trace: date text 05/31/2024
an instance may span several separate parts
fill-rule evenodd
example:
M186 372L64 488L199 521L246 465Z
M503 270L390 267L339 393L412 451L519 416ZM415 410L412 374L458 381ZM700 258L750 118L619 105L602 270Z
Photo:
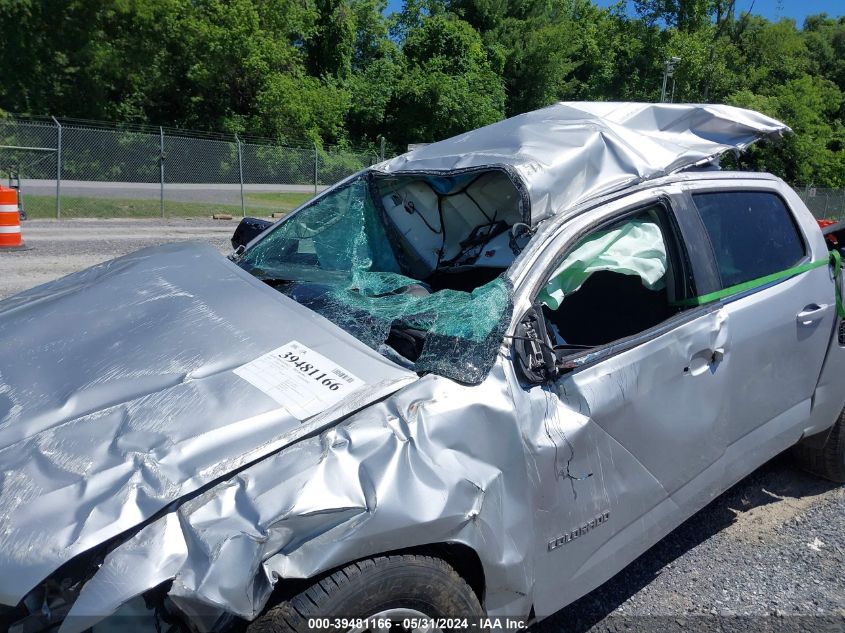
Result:
M308 627L312 630L327 630L332 629L339 630L360 629L383 630L395 627L405 630L437 630L454 629L477 630L523 630L528 628L528 621L521 618L485 617L477 618L444 618L404 617L401 621L387 617L373 616L365 618L308 618Z

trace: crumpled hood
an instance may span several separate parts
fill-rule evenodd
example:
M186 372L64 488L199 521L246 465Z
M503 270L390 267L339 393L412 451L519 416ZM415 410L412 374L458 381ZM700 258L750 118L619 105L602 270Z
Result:
M320 428L416 379L416 375L395 365L336 326L260 282L204 244L183 243L142 250L52 282L0 302L0 603L14 605L37 583L74 556L132 528L177 499ZM300 421L302 409L286 408L278 390L271 394L243 376L263 377L261 366L245 365L286 344L300 345L359 379L343 399Z

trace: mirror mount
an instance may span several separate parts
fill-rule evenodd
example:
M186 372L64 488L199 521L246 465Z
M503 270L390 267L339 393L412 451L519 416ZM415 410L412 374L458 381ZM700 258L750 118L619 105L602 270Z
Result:
M509 228L509 245L514 255L519 255L525 247L533 235L536 229L522 222L517 222Z
M236 256L238 249L245 249L247 244L273 224L273 222L256 218L249 217L245 217L239 223L231 239L232 246L236 251Z
M557 378L556 359L553 348L550 342L542 309L538 304L529 309L520 321L512 341L517 363L525 378L532 383L541 384L553 381Z

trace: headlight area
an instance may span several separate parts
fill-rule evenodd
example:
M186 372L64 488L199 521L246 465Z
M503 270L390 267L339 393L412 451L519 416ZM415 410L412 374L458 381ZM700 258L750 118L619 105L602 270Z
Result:
M170 588L171 582L167 582L158 587L132 599L123 604L116 612L90 627L90 633L187 633L191 630L180 616L172 603L166 595Z
M70 561L64 565L30 591L17 606L0 613L0 623L8 627L9 633L34 633L47 630L61 623L65 618L76 600L83 585L97 570L103 559L103 554L96 549Z
M73 630L90 630L94 633L140 632L176 633L187 630L167 594L172 583L168 581L126 602L117 611L93 625L89 622L74 623L72 614L71 621L65 622L83 587L102 566L106 551L102 549L81 555L63 566L33 589L14 607L0 606L0 630L12 633L29 633L56 632L61 624L70 624ZM132 570L127 568L126 573L131 574Z
M58 584L52 578L37 587L16 607L0 607L0 630L16 633L54 633L64 621L78 593L81 583L74 584L69 578ZM166 596L171 583L169 582L128 601L115 612L92 626L82 625L82 629L95 633L180 633L189 631L172 603Z

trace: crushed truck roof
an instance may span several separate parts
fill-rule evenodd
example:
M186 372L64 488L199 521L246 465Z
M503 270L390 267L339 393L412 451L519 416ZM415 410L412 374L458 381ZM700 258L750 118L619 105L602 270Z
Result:
M744 149L757 140L780 137L791 130L785 124L756 112L726 105L702 104L658 104L623 102L561 102L542 109L519 115L412 151L373 167L373 171L386 174L451 172L493 167L506 169L527 194L526 219L533 223L563 212L590 198L709 162L726 152Z

